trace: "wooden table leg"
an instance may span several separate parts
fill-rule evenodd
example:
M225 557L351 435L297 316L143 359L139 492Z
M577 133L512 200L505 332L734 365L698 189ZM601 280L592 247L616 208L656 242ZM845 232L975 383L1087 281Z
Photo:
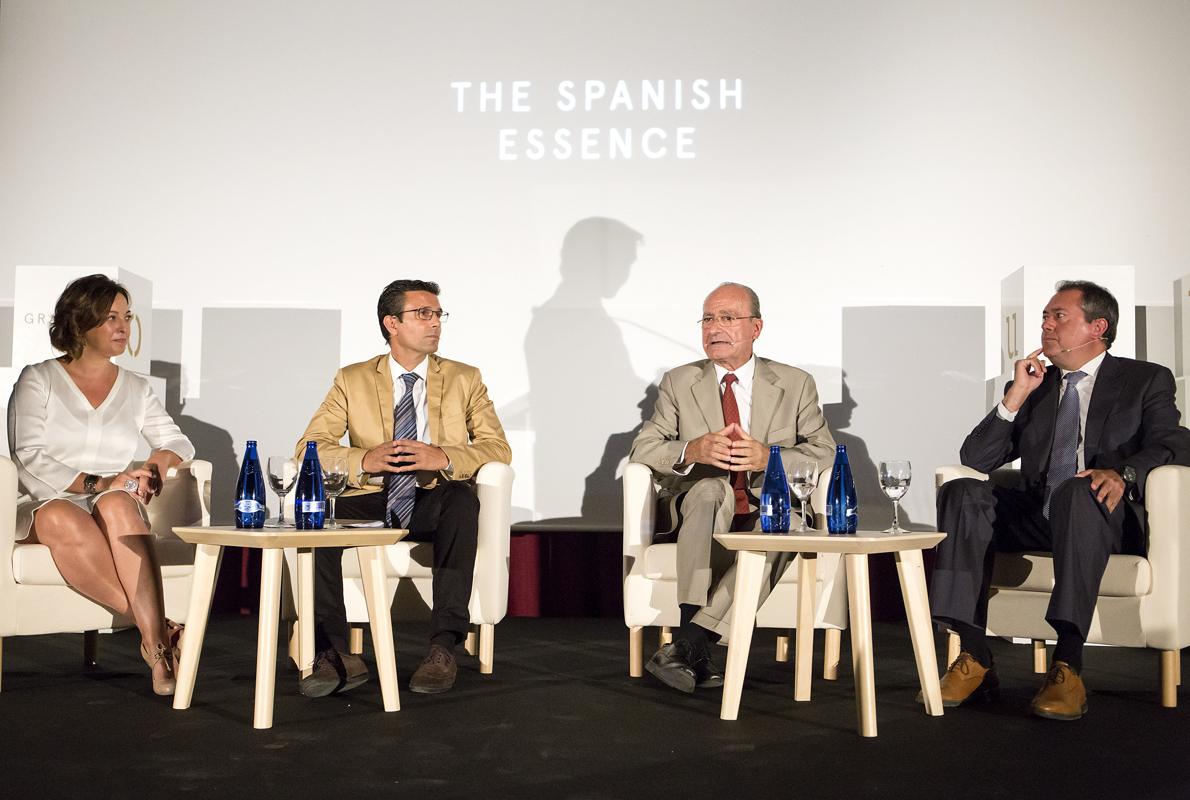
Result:
M400 709L393 634L390 612L387 601L386 580L383 563L383 547L356 547L372 634L374 655L381 685L384 708L386 712L396 711Z
M799 566L798 570L797 609L795 643L795 689L794 696L796 701L809 701L811 697L811 688L816 588L816 575L817 553L799 553L798 558Z
M267 729L272 727L279 618L279 607L283 550L279 548L262 548L262 563L255 695L253 725L257 729Z
M933 716L941 716L943 712L932 627L921 550L908 550L895 553L904 604L926 711Z
M297 551L298 637L298 665L302 678L308 677L312 672L314 656L314 628L313 549L300 547Z
M222 550L222 546L199 544L196 548L191 594L186 624L186 630L176 679L177 683L172 708L182 710L190 707L197 673L197 669L214 591Z
M875 706L874 671L872 644L872 629L867 554L845 554L851 632L853 673L855 678L857 711L860 736L875 737L877 733Z
M764 552L741 550L737 553L736 568L736 580L730 622L730 637L720 715L723 720L737 720L743 684L757 609L765 559Z

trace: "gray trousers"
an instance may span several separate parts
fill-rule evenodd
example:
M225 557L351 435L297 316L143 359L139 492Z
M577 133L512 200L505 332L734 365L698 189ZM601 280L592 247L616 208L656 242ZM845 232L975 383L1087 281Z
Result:
M723 477L699 479L681 498L679 504L679 524L677 538L677 594L679 603L700 606L701 610L693 618L694 623L727 639L735 580L735 554L715 542L712 534L730 532L735 513L735 499L729 480ZM763 604L771 590L776 554L771 554L766 561L758 607ZM776 574L780 574L788 560L784 558ZM753 528L759 530L759 522Z

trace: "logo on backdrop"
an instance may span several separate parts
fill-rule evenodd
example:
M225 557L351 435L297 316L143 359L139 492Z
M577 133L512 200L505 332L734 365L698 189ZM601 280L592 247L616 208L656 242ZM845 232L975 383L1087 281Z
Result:
M134 313L132 319L135 330L135 349L133 346L134 337L130 333L128 342L126 346L126 350L130 356L134 358L138 357L141 351L143 343L143 331L139 315Z
M690 120L701 114L736 112L743 110L744 84L742 78L686 79L652 80L563 80L543 91L531 81L454 81L449 84L458 114L533 114L536 100L565 115L574 115L576 125L549 128L532 126L500 127L495 130L496 155L500 161L532 160L566 160L695 159L697 155L697 127L692 124L673 124L673 119ZM582 124L622 113L625 125L611 127Z

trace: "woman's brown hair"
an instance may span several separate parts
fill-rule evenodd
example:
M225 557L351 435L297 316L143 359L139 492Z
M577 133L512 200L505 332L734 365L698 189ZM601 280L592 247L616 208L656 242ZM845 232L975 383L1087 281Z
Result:
M73 361L81 356L85 343L85 333L103 322L110 310L117 294L122 294L130 304L131 300L128 290L121 284L102 274L94 274L77 279L68 285L56 302L53 318L49 331L51 345L66 354L67 361Z

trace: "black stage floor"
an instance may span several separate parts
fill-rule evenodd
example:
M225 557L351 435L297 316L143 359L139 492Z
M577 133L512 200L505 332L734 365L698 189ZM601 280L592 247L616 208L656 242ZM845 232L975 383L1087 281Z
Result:
M481 677L474 659L463 656L456 690L438 697L415 696L404 687L423 652L424 626L397 626L402 711L384 715L375 680L348 695L309 701L297 694L295 673L280 667L273 729L251 729L256 629L253 619L213 618L190 711L172 711L169 699L154 697L130 631L101 638L100 669L81 671L81 635L6 638L0 710L0 792L5 797L481 797L594 798L781 797L1047 797L1190 798L1190 692L1181 692L1182 709L1161 709L1158 700L1158 656L1152 652L1090 647L1085 675L1092 692L1088 717L1072 724L1030 719L1026 708L1037 683L1028 646L994 645L1005 688L1000 703L928 717L914 701L916 673L904 624L876 624L876 677L879 738L858 737L847 644L838 683L815 678L811 703L792 702L792 667L774 661L771 631L756 636L738 722L718 720L719 690L684 696L646 678L627 678L627 633L621 622L605 619L508 619L497 627L495 673ZM815 663L820 676L821 634Z

